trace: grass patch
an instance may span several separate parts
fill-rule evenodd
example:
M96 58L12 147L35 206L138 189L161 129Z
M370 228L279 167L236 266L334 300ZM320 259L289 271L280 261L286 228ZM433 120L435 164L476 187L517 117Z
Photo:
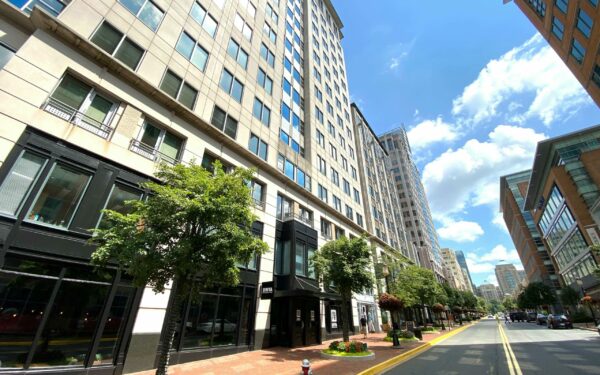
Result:
M406 343L407 342L411 342L420 341L416 338L399 338L399 341L402 342ZM393 342L393 338L391 337L385 337L383 340L387 342Z
M344 357L354 357L367 356L372 354L372 352L371 351L363 352L357 352L353 353L347 352L341 352L334 350L326 349L321 351L324 353L330 355Z

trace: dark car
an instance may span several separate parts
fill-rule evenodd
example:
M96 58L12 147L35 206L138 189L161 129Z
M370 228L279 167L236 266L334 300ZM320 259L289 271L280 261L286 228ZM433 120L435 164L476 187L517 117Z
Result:
M536 320L538 325L543 325L547 324L547 317L546 315L539 313L541 314L537 314L537 316Z
M511 312L509 315L511 321L513 322L517 321L519 322L523 322L527 320L527 313L520 311L516 312Z
M536 322L537 320L537 315L539 315L535 312L528 312L526 321L529 322Z
M561 328L572 329L573 325L571 321L566 315L560 314L554 315L550 314L547 318L547 324L548 328L556 329L557 328Z

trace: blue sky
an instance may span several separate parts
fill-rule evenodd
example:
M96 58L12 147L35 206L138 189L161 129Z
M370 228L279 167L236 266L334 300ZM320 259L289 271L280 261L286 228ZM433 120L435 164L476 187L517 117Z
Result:
M428 2L428 7L421 1L395 0L366 2L357 0L333 0L344 25L344 46L350 94L377 134L404 124L408 132L414 156L421 171L440 240L440 246L465 251L474 283L478 285L486 281L496 283L493 266L502 261L522 266L499 212L499 176L531 168L536 144L541 140L600 123L600 111L569 71L514 3L503 4L502 0L484 1L462 0Z

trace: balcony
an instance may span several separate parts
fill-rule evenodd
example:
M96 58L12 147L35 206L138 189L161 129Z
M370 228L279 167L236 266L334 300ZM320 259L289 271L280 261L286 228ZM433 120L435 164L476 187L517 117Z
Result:
M254 206L258 209L262 211L264 211L266 206L266 202L264 200L254 199L253 198L254 204Z
M297 212L292 210L288 210L278 214L278 219L284 222L294 220L296 220L307 225L312 228L314 228L313 220L309 214L305 211L299 211Z
M138 140L132 139L129 146L130 151L134 152L148 159L158 163L163 162L173 165L178 164L179 160L169 156L152 147L145 144Z
M100 122L69 106L56 99L49 97L43 107L44 110L64 120L90 132L95 134L104 139L108 139L113 129L111 127Z

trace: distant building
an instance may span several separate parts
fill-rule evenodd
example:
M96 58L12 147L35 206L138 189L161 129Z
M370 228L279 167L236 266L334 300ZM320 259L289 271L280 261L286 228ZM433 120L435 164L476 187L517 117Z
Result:
M478 295L483 298L488 302L493 300L502 301L504 296L499 287L492 284L481 284L477 289Z
M556 289L560 287L558 276L554 264L551 259L550 253L545 246L540 232L537 227L531 212L524 209L524 203L532 170L528 170L500 177L500 208L509 233L512 239L524 268L523 272L529 281L536 282L541 282Z
M471 290L470 284L467 279L463 272L461 267L457 260L456 254L452 249L446 248L442 248L441 251L443 262L444 272L447 282L453 287L460 290L467 291Z
M408 255L410 258L417 259L417 263L434 271L438 280L443 281L444 277L442 264L443 264L437 235L422 182L420 173L412 158L412 154L406 132L402 127L378 136L389 154L391 162L389 167L395 182L400 201L402 218L406 227L406 231L408 242L413 245L415 251Z
M501 290L503 294L513 294L517 288L520 282L520 278L515 266L512 264L500 264L495 266L495 273Z
M455 250L455 254L458 262L462 269L463 273L467 279L466 283L467 282L469 286L469 289L471 292L475 292L476 288L473 283L472 280L467 263L466 264L466 259L463 252L459 250Z
M585 0L567 0L553 1L531 0L515 0L516 4L548 42L598 105L600 105L600 66L597 59L600 41L600 30L593 25L600 23L600 15L597 1Z
M598 219L600 212L600 125L543 141L538 143L523 209L531 212L535 223L541 233L544 244L549 252L564 286L570 286L578 290L580 282L584 291L596 299L600 298L600 283L591 273L598 266L600 259L590 251L589 246L600 243L600 233L598 229Z

